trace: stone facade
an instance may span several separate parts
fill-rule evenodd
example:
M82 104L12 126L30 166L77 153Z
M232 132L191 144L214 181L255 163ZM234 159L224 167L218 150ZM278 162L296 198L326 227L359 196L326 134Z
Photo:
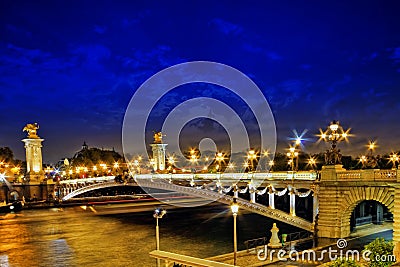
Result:
M400 213L394 209L395 205L395 195L398 202L400 202L399 193L395 194L397 189L395 188L396 182L391 176L391 172L382 174L380 170L364 170L353 172L344 170L340 164L333 166L324 166L321 172L321 178L319 182L319 194L318 198L319 202L319 213L317 223L317 234L319 237L336 238L344 238L350 236L350 217L355 207L364 200L374 200L386 206L390 212L394 214L394 225L396 229L396 222L400 221ZM399 239L400 231L397 232L395 240Z

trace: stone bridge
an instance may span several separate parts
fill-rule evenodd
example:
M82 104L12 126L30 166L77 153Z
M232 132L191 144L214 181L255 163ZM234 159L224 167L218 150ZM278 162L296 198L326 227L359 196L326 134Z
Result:
M342 168L340 164L332 166L324 166L321 172L321 180L316 182L318 190L319 212L317 223L318 236L322 237L339 238L344 238L350 236L350 218L353 211L356 206L363 201L368 200L374 200L387 207L394 217L394 238L400 242L400 227L398 227L400 220L400 191L399 187L400 177L400 170L376 170L372 169L349 171Z
M329 165L322 168L318 175L314 172L286 172L225 174L170 174L136 175L135 179L142 186L162 189L179 192L207 199L218 199L221 203L230 204L234 197L223 193L233 192L233 196L237 198L240 193L246 192L251 196L249 200L238 197L238 203L243 209L287 223L309 231L314 231L319 237L338 238L344 238L350 236L350 218L353 211L358 204L366 200L374 200L387 207L394 217L394 232L393 239L395 244L399 244L400 238L400 169L384 170L370 169L350 171L343 169L341 165ZM84 182L79 186L77 181L63 181L62 188L67 189L64 199L98 188L117 185L110 177L104 184L100 185L101 181ZM313 199L314 222L310 222L296 216L294 207L296 198L307 196L312 193ZM287 213L274 208L274 195L289 194L291 212ZM256 195L268 194L269 202L268 206L256 203ZM198 186L201 180L214 181L212 189L204 186ZM188 181L184 186L176 184L179 181ZM281 192L277 188L284 188ZM398 252L399 245L395 245Z
M161 180L156 181L148 179L143 179L138 183L118 183L113 181L94 184L82 187L64 196L63 200L65 201L75 196L98 189L119 186L137 186L139 183L141 187L162 189L164 190L182 193L191 196L193 196L205 199L214 200L229 205L233 202L233 196L227 195L220 192L215 192L210 190L206 190L194 187L181 186ZM255 213L289 224L308 231L313 231L313 224L299 217L293 216L286 212L256 203L240 198L236 198L240 208Z

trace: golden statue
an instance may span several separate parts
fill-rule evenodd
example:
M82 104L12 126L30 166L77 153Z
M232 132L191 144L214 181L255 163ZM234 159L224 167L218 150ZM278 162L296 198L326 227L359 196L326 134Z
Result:
M40 137L37 135L37 131L39 128L39 127L38 123L33 123L35 124L28 124L23 128L23 132L28 132L28 138L33 138L35 139Z
M161 144L162 142L162 140L163 134L160 132L156 133L155 133L153 137L154 137L154 143L158 143Z

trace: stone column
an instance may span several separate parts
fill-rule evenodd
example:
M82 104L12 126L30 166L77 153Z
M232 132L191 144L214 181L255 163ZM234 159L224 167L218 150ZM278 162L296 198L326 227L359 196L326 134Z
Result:
M319 188L320 187L316 186L313 193L313 222L315 222L318 214L319 213L319 209L318 192Z
M154 171L160 170L161 171L165 170L165 162L166 148L167 144L155 143L156 144L151 144L153 155L154 165L153 167Z
M346 230L351 228L346 225L343 225L341 219L342 212L340 205L343 197L342 188L338 185L342 184L337 182L337 173L347 171L340 165L328 165L322 167L320 179L317 183L318 188L319 186L318 195L318 221L316 229L318 237L337 238L342 238L346 237L351 233Z
M269 207L273 209L275 209L274 196L275 195L273 191L272 192L272 187L271 187L268 189L269 193L268 191L269 199Z
M292 216L296 216L295 205L295 195L294 188L291 188L290 193L289 191L290 203L290 213Z
M233 189L234 193L234 198L238 199L236 198L238 198L239 189L237 185L235 185Z
M44 177L44 174L42 166L42 152L41 150L44 139L36 138L28 138L21 140L25 143L26 155L26 159L27 169L26 176L29 180L31 185L32 184L37 184L43 181Z
M256 199L255 195L256 191L254 188L252 188L248 191L250 191L250 202L252 203L256 203Z
M43 199L43 187L46 186L47 181L44 180L44 172L42 168L42 142L45 140L40 138L37 134L37 130L39 129L39 125L36 123L32 124L27 124L22 130L28 132L27 138L22 140L25 144L26 153L26 157L27 171L25 177L28 181L25 193L26 192L26 197L39 200Z

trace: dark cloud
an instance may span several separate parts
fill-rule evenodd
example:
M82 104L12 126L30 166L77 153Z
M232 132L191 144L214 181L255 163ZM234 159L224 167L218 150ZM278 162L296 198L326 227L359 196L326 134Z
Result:
M214 26L222 33L226 35L238 35L242 33L243 32L243 28L239 25L229 22L220 18L215 18L210 21L210 25L213 26Z
M29 2L4 2L0 3L0 98L0 118L5 126L0 135L1 145L9 145L15 150L18 157L23 158L23 148L19 141L23 136L20 130L26 122L38 121L41 125L41 133L46 139L47 158L55 161L63 154L73 153L73 147L79 148L83 140L106 147L120 147L120 132L125 109L136 89L147 79L162 69L175 64L195 60L210 60L230 65L249 75L260 88L272 106L281 140L285 139L295 129L308 129L310 134L333 119L340 119L343 124L351 126L362 141L372 134L381 140L381 150L400 145L394 136L400 135L399 105L400 93L400 41L398 5L390 2L357 4L351 3L312 4L308 3L286 5L259 2L252 5L208 2L200 4L188 3L184 10L177 3L161 4L141 4L134 2L115 3L107 2L50 2L46 5L35 5ZM154 112L161 114L180 101L186 100L177 92L167 105ZM201 89L209 96L223 98L225 93L209 85ZM230 100L232 105L240 105L236 101ZM68 140L60 144L59 139Z

